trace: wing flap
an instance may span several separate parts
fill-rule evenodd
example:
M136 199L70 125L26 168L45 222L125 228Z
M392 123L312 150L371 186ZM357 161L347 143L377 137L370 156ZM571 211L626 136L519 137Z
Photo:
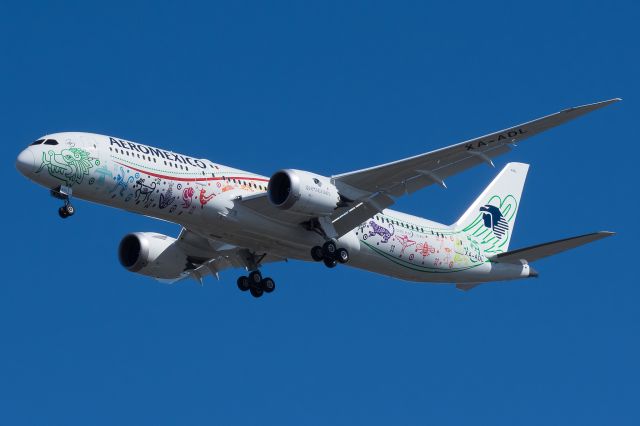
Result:
M379 192L360 202L354 207L341 215L333 221L333 225L338 235L340 236L344 235L368 219L380 212L394 203L394 200L382 192Z
M188 257L192 263L192 267L184 271L180 276L175 279L162 279L158 281L170 284L189 278L192 278L201 284L203 283L203 278L208 275L213 275L219 279L218 273L226 269L237 268L244 268L249 266L247 256L252 253L250 249L231 245L206 237L197 232L183 227L177 240L180 247ZM273 262L286 261L286 259L266 253L257 260L259 265Z
M280 209L275 206L269 201L266 193L262 193L253 195L246 197L239 197L234 202L244 207L254 211L266 217L286 223L295 224L302 222L309 219L309 217L289 211Z

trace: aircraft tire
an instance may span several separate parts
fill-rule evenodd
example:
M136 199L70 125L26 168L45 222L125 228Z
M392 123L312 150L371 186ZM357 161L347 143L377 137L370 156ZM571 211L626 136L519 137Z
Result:
M349 254L347 250L343 248L339 248L336 253L336 259L338 262L343 264L348 262L350 257L349 258Z
M274 281L272 278L268 277L262 280L260 286L262 290L266 293L270 293L274 291L276 286Z
M336 244L332 241L328 241L323 244L322 248L324 257L327 258L332 258L334 257L337 250L337 248Z
M239 289L240 290L244 292L250 289L250 285L248 277L244 276L240 276L237 280L237 285Z
M61 218L65 219L69 216L65 208L64 207L60 207L58 211L59 215Z
M250 288L250 292L253 297L258 298L262 296L264 292L262 288L253 286Z
M332 258L324 258L323 261L326 267L327 266L329 268L333 268L337 266L337 260Z
M322 261L324 257L323 252L323 248L319 246L314 246L311 250L311 256L314 261L318 262Z
M75 209L71 204L67 204L67 205L63 207L67 215L67 216L71 216L75 213Z
M251 272L248 277L249 282L251 287L260 287L260 284L262 280L262 276L260 272L256 270Z

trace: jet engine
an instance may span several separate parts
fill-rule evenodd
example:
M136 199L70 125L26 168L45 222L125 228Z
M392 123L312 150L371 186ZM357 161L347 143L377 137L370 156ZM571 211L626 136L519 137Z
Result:
M156 278L157 279L177 279L189 266L189 261L187 256L177 244L175 239L158 233L141 232L137 232L126 235L121 241L118 250L118 255L120 263L129 271Z
M330 215L336 209L344 204L336 186L332 183L330 178L304 171L291 169L284 169L275 173L270 179L268 185L268 198L272 204L281 209L290 211L313 217Z

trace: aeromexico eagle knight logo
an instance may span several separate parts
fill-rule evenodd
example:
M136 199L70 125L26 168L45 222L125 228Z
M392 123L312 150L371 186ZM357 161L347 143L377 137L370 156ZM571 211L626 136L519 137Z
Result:
M486 204L482 205L479 209L478 215L463 231L468 233L475 238L484 252L492 254L500 253L504 251L508 243L511 230L511 225L514 219L517 209L518 204L516 199L511 195L500 197L495 195L490 198Z
M479 211L483 212L482 215L483 222L485 227L492 229L493 233L498 239L502 239L505 235L509 228L509 224L505 219L499 208L495 206L487 204L481 207Z
M40 172L46 167L48 172L51 176L64 182L69 186L82 183L85 175L88 175L91 167L100 165L100 160L90 156L89 152L76 147L72 148L64 149L58 153L51 150L42 153L42 164L36 173Z

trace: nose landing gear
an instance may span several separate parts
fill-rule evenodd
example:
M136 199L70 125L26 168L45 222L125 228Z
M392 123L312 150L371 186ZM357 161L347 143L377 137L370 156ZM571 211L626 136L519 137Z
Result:
M73 215L75 213L75 209L70 203L66 203L66 204L58 209L59 216L63 219Z
M323 261L328 268L334 268L339 263L347 263L350 257L348 251L344 248L338 248L336 244L333 240L331 240L324 243L323 246L314 246L311 250L311 256L313 260L318 262Z
M53 197L64 201L64 205L58 209L59 216L63 219L73 215L75 213L75 209L70 202L72 191L70 187L62 186L57 187L53 189L52 188L50 192Z

